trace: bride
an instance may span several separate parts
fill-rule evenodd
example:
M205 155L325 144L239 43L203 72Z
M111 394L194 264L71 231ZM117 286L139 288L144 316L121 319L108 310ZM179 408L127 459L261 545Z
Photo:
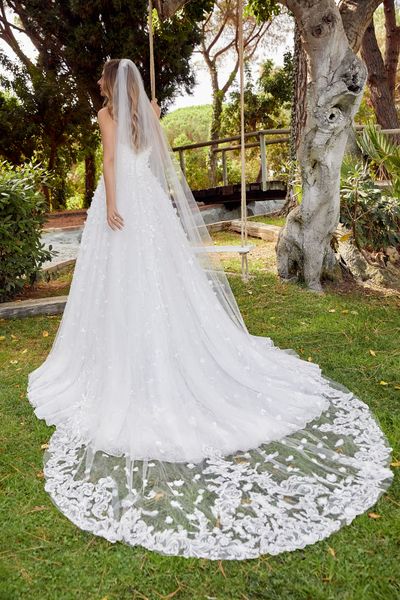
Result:
M302 360L294 351L277 348L270 339L249 333L217 255L209 251L213 243L186 180L175 162L158 120L157 107L148 100L138 68L127 58L106 61L100 82L106 105L98 114L103 146L103 171L86 218L68 299L53 345L45 361L28 376L28 396L37 416L56 428L44 457L45 488L58 508L77 526L114 542L118 540L166 554L215 559L244 559L298 549L327 537L373 505L392 482L391 447L367 405L345 388L322 375L319 365Z

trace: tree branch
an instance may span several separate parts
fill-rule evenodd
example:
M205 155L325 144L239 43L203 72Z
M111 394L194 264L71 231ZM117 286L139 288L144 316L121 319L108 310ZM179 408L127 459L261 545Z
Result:
M381 0L341 0L339 4L339 8L341 15L343 24L351 49L356 53L359 51L364 33L370 22L377 7L381 4Z
M37 68L33 62L29 58L22 50L12 31L10 24L7 19L5 11L5 6L3 0L0 3L0 11L1 15L0 20L3 26L3 27L0 31L0 38L3 39L20 60L23 63L30 73L36 72Z

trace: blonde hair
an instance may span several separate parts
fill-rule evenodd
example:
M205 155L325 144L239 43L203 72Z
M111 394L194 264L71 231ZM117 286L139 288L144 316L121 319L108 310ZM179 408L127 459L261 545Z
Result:
M127 89L130 108L132 131L132 139L134 146L137 150L140 149L141 143L138 124L138 111L139 89L138 83L136 79L133 75L132 70L128 68L127 77ZM103 91L105 98L102 105L107 107L112 118L114 119L113 90L117 74L118 67L121 59L110 59L105 62L103 69Z

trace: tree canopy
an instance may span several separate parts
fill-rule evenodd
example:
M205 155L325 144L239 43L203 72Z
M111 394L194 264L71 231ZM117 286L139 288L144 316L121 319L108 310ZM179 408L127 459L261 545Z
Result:
M45 164L59 175L60 183L49 201L53 207L61 207L64 201L63 192L65 172L61 155L68 149L80 150L84 156L91 157L98 142L98 132L93 120L103 101L97 84L105 60L109 58L129 57L137 64L143 76L145 85L149 90L149 56L147 14L148 0L139 0L129 3L120 3L114 7L99 0L94 0L88 4L80 4L72 0L55 0L49 4L38 0L26 2L1 0L0 23L0 36L18 56L20 64L12 63L4 53L0 53L0 61L6 74L2 78L2 86L18 98L26 126L36 125L36 150ZM190 4L166 22L161 22L154 13L154 28L157 96L165 109L179 89L190 90L195 80L189 61L194 47L201 39L198 24L205 9L209 8L210 0L201 0ZM33 59L26 54L16 35L17 31L23 31L30 39L37 51L37 58ZM87 199L91 199L94 183L93 173L87 191ZM18 21L13 21L6 9L6 5L14 11ZM0 144L4 149L9 142L0 139Z

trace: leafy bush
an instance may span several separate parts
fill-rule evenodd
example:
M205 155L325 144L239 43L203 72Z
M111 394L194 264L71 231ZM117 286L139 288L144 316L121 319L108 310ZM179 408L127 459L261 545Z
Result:
M357 140L359 146L366 156L371 167L372 173L378 176L384 175L388 177L390 182L389 194L400 199L400 146L392 142L387 134L380 132L373 124L369 124L363 131L361 136Z
M41 230L45 219L46 205L44 197L40 191L40 184L45 182L49 185L49 179L47 173L40 165L31 162L15 168L4 160L0 165L0 301L4 302L13 298L28 280L32 284L42 263L54 256L54 251L44 249L44 244L40 243Z
M395 246L400 243L400 198L385 195L370 175L367 163L355 162L352 158L347 156L343 162L342 169L341 196L341 222L351 229L354 242L358 248L365 248L369 250L382 250L389 246Z

